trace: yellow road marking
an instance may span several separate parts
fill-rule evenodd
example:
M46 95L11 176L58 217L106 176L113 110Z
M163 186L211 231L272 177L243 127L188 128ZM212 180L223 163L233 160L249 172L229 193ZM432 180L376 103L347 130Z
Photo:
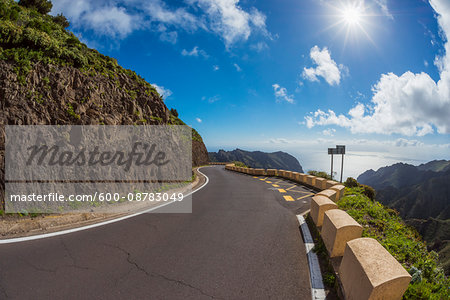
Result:
M289 196L283 196L286 201L294 201L294 199L292 197L288 195Z
M276 184L272 184L274 188L275 187L279 187L280 186Z
M297 198L297 200L299 200L310 196L314 194L315 193L310 193L310 194Z
M283 189L279 189L277 190L281 193L285 193L287 192Z
M260 178L261 181L264 181L266 179Z
M259 178L255 176L254 176L253 178Z
M273 182L269 181L267 181L265 182L271 184Z
M295 187L296 187L296 185L292 185L292 186L286 189L286 191L290 190Z

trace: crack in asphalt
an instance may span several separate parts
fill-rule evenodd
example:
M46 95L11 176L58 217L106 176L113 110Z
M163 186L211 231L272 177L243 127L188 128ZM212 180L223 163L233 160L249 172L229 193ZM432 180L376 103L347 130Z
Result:
M222 299L209 294L208 294L201 289L192 285L181 280L175 279L165 276L165 275L153 272L149 272L144 268L142 267L136 262L131 259L131 253L130 253L124 249L118 246L104 244L107 246L118 249L119 250L127 255L127 262L130 264L136 266L134 267L148 276L152 277L156 277L185 286L195 290L204 295L211 298L212 299Z
M60 238L60 241L64 249L67 253L69 257L72 261L72 262L73 263L66 266L73 267L79 269L86 270L90 270L90 268L88 267L80 266L76 264L76 260L73 256L72 253L67 246L63 239L64 238Z

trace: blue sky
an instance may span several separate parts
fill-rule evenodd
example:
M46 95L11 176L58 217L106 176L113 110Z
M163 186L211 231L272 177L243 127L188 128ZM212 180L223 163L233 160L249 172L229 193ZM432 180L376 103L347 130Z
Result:
M200 132L209 151L240 149L273 151L282 150L295 155L306 169L330 169L326 149L337 144L347 144L346 176L355 176L369 168L375 169L399 161L417 164L434 159L450 159L450 46L447 42L450 32L450 2L446 0L368 0L364 1L290 0L279 1L233 0L131 0L121 1L53 0L53 14L61 12L68 17L73 32L89 46L117 59L121 65L134 70L159 89L164 96L166 105L177 109L182 119Z

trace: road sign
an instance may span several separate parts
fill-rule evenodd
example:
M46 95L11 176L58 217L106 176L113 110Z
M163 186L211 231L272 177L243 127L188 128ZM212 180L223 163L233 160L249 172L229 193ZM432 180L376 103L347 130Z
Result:
M345 145L336 145L336 146L337 153L335 154L345 154Z
M340 154L339 152L338 154L338 149L334 148L328 148L328 154L331 155Z

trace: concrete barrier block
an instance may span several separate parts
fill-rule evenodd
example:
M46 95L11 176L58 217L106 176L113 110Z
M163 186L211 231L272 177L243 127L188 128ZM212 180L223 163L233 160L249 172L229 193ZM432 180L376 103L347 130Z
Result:
M293 172L292 176L292 180L296 182L299 182L299 177L300 173L298 172Z
M325 184L327 180L325 178L317 177L316 177L314 186L318 189L322 190L326 189L325 186Z
M327 197L320 195L312 197L312 199L310 209L310 214L312 219L316 225L317 226L322 226L325 211L332 209L337 209L337 205Z
M321 236L328 251L331 257L336 257L343 256L346 245L347 242L362 236L363 227L344 211L339 209L332 209L326 211L324 215L323 224L321 231Z
M266 174L265 169L254 169L254 175L260 176L264 176Z
M285 170L278 170L277 173L279 177L283 177L284 175Z
M315 182L315 178L317 177L311 175L307 175L306 178L306 184L312 186L314 186Z
M317 195L322 195L327 197L334 202L336 202L336 194L337 194L335 190L329 189L325 189L327 190L324 190L316 194Z
M343 287L345 299L355 300L376 299L401 299L409 284L411 277L398 261L380 244L375 240L371 238L359 238L348 242L346 246L344 254L339 270L340 277Z
M335 185L330 188L331 189L336 191L336 198L335 196L336 202L340 200L341 199L343 195L345 190L345 186L341 185Z
M288 179L292 179L293 173L292 171L285 171L284 174L284 178Z
M277 171L279 170L275 169L267 169L266 173L268 177L269 176L277 176Z
M325 185L326 189L328 189L332 187L332 186L337 185L340 183L333 180L329 180L327 181L326 182L326 187Z
M303 173L299 173L299 182L305 184L306 182L306 177L307 175Z

